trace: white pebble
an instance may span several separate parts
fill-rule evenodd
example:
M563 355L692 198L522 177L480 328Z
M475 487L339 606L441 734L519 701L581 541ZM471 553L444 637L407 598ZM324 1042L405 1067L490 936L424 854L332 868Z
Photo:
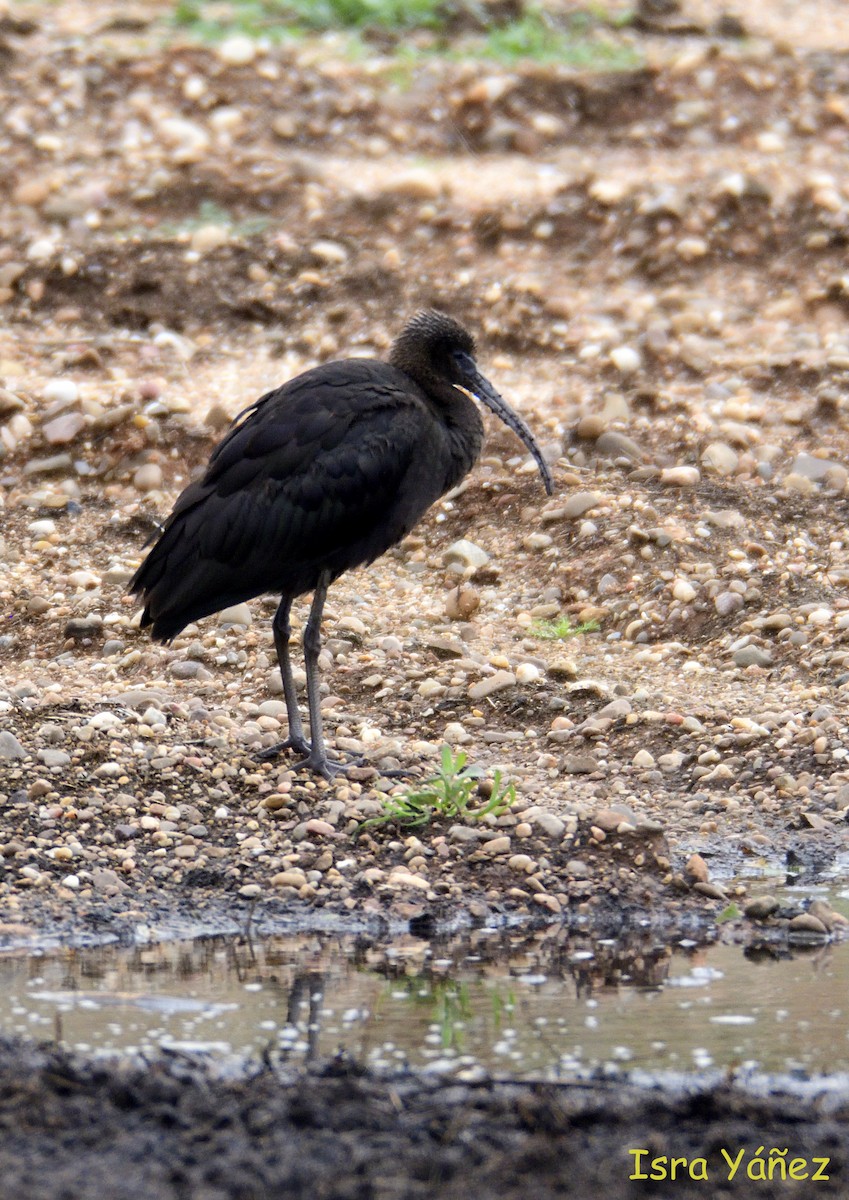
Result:
M648 769L656 765L656 761L650 752L644 749L640 749L633 757L632 762L634 766L643 769Z
M57 248L54 242L47 238L40 238L32 242L27 249L26 255L29 260L36 262L42 262L51 258L55 255Z
M807 622L812 625L819 627L829 625L833 619L834 613L830 608L825 607L821 607L810 612L807 617Z
M79 391L77 384L71 379L55 379L46 383L43 390L43 398L47 401L55 403L69 404L74 402L78 399Z
M642 365L642 359L640 353L631 346L619 346L610 351L609 357L614 366L624 375L634 374Z
M698 468L691 466L676 466L667 468L661 469L660 480L661 484L680 487L697 485L701 478Z
M465 744L472 740L472 736L467 732L462 724L458 722L451 722L446 725L443 734L444 741L451 746Z
M695 588L686 580L678 577L674 582L672 589L672 593L675 599L683 603L689 603L694 599L697 593Z
M532 663L522 663L518 665L515 673L517 682L521 684L528 684L538 681L542 676L542 672L539 667Z
M250 64L254 60L257 50L256 44L249 36L237 34L223 40L218 49L218 56L220 60L228 65L241 66Z

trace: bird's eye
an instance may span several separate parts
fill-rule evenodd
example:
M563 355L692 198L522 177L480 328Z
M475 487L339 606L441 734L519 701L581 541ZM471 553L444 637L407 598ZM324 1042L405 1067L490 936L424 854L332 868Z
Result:
M452 361L461 374L466 375L471 375L476 374L476 367L473 359L467 352L460 350L452 350L451 355Z

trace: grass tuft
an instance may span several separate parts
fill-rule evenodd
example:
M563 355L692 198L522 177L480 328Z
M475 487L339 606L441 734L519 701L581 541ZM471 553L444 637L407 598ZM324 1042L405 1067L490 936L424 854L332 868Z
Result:
M553 620L540 620L533 623L528 630L531 635L544 640L565 640L571 637L589 633L598 632L600 627L598 621L592 620L573 626L568 616L563 616Z
M419 788L386 798L383 802L384 812L361 823L360 831L373 826L395 823L403 826L414 827L425 825L435 818L447 820L479 821L487 815L501 816L515 800L515 788L513 784L503 785L500 771L494 771L490 796L481 803L475 804L472 797L479 784L479 772L467 766L467 755L461 751L454 754L446 744L442 749L439 771Z

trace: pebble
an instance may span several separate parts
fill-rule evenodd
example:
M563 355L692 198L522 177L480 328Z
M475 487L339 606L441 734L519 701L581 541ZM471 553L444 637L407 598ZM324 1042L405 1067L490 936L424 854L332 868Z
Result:
M781 902L773 895L762 895L751 899L744 906L743 911L745 916L753 920L765 920L779 910Z
M60 378L52 380L45 384L42 393L44 400L52 404L59 404L65 406L75 403L79 397L79 387L72 379Z
M493 675L487 677L472 685L467 692L471 700L479 700L495 693L515 686L518 679L513 672L506 670L496 670Z
M67 766L71 761L71 757L67 752L47 747L37 750L37 757L46 767L58 767Z
M241 603L221 610L218 616L218 624L224 626L230 626L249 627L252 622L252 616L250 606L246 603Z
M772 665L773 657L770 651L750 643L734 652L733 659L734 664L739 667L746 667L750 666L767 667Z
M317 240L310 245L310 254L320 263L327 265L340 265L346 262L349 256L346 247L340 243L327 240Z
M200 227L192 233L190 244L192 250L196 253L202 255L213 251L228 244L231 239L230 231L226 226L215 224L208 224Z
M495 856L508 853L511 848L511 839L507 836L499 836L484 842L481 847L481 852L491 856Z
M676 466L662 469L660 475L660 483L667 486L688 487L697 485L701 479L699 469L693 466Z
M651 769L656 765L656 761L653 755L645 749L640 749L633 757L632 764L641 769Z
M253 39L243 34L235 34L224 39L220 44L217 51L219 59L224 63L230 66L244 66L253 62L257 53L257 45Z
M695 852L688 859L685 868L686 874L692 878L695 882L707 883L709 879L709 869L703 857Z
M701 462L708 469L723 477L729 476L735 473L739 464L739 455L732 447L722 442L712 442L706 447L701 456Z
M543 672L539 667L532 663L520 663L516 669L515 676L518 683L524 685L537 682L543 677Z
M595 445L597 452L604 457L617 458L626 458L632 461L642 461L645 457L644 453L633 439L618 431L605 431L597 439Z
M788 922L788 930L792 933L812 933L827 936L828 930L825 924L817 917L808 912L804 912L794 917Z
M677 600L683 603L689 603L694 600L697 594L696 588L686 580L679 577L675 579L672 588L673 597Z
M479 609L481 601L479 591L470 585L461 585L450 590L447 595L445 605L445 613L449 620L467 620Z
M642 367L642 358L639 352L631 346L623 345L610 350L609 358L618 371L625 376L633 374Z
M82 413L76 412L64 413L50 421L46 422L42 427L42 433L46 441L52 445L59 445L68 443L74 440L77 436L86 426L86 420Z
M718 615L722 617L727 617L743 608L745 603L743 596L735 592L723 591L714 597L714 606Z
M602 493L595 491L579 491L572 494L561 507L560 514L567 519L576 519L597 506L604 498Z
M27 752L17 738L10 731L0 731L0 759L14 759L27 757Z
M133 473L133 486L139 491L144 493L160 489L163 483L163 471L156 463L149 463L141 466Z
M844 465L835 461L800 452L796 457L790 467L789 476L799 476L814 483L842 482L844 487L849 474Z
M458 562L465 567L477 569L487 564L490 560L489 554L483 549L467 539L459 539L450 545L443 553L443 561L447 564Z

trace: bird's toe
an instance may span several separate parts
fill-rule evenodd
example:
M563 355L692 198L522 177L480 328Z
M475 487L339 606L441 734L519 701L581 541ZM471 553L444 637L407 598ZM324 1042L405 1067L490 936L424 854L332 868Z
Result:
M281 753L287 750L291 750L308 757L311 753L311 745L305 738L291 736L259 752L256 756L260 761L266 761L275 758Z

